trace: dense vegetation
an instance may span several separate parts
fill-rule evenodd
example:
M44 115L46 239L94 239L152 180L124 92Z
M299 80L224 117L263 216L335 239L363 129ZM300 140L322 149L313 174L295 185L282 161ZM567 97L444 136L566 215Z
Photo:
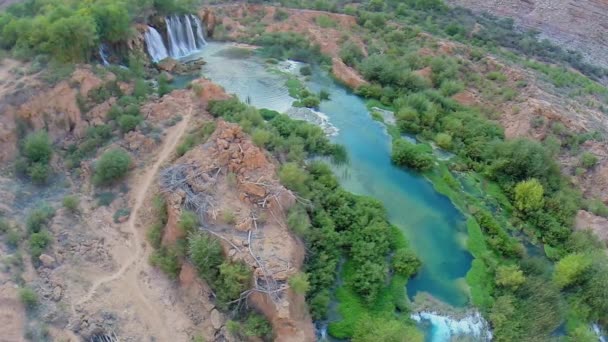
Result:
M5 12L0 13L0 48L12 51L16 58L32 58L37 55L47 55L58 61L67 62L83 62L90 61L100 43L123 43L132 35L131 24L135 21L142 21L155 10L162 14L190 12L196 1L186 0L98 0L85 2L57 0L29 0L10 5Z
M390 321L401 321L402 329L417 337L416 332L409 328L405 317L394 317L397 308L406 312L404 287L407 279L417 271L420 263L412 253L396 228L389 225L385 210L379 202L373 199L354 195L343 190L329 168L320 162L304 163L308 155L329 155L343 159L344 152L340 147L330 144L320 128L302 121L297 121L272 111L258 111L232 99L223 101L212 101L209 105L209 112L230 121L237 122L247 131L253 133L253 141L258 141L284 163L279 172L281 182L300 196L308 204L295 206L289 213L288 222L291 229L305 240L309 250L306 263L307 281L309 285L307 298L314 317L319 320L325 317L330 299L330 289L335 281L340 260L346 258L345 284L342 289L343 295L356 305L357 309L344 311L345 319L331 328L333 335L344 338L356 336L355 327L369 311ZM391 268L396 272L391 278Z

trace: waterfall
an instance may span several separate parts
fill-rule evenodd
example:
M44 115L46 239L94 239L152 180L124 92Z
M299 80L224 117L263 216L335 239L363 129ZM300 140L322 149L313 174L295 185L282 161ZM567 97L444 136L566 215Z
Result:
M194 15L184 15L180 16L174 15L165 18L167 29L168 44L171 57L178 58L188 55L202 48L206 43L203 33L202 24L199 18Z
M492 341L492 334L489 325L478 312L471 313L466 316L459 319L443 315L433 312L422 311L411 315L412 319L420 324L423 320L431 324L430 336L428 336L429 340L433 342L439 342L448 341L458 337L466 337L471 338L476 341Z
M98 51L99 54L101 59L104 66L108 66L110 64L107 59L107 48L105 44L100 44Z
M144 37L148 52L154 62L160 61L168 57L169 55L166 48L162 38L158 31L152 27L148 26L148 29L145 34Z
M203 25L201 21L197 16L189 14L190 15L177 15L167 16L165 20L167 31L167 44L165 44L163 38L157 30L149 26L144 36L148 52L154 62L157 62L167 57L180 58L191 54L201 49L207 44L204 38L203 31Z

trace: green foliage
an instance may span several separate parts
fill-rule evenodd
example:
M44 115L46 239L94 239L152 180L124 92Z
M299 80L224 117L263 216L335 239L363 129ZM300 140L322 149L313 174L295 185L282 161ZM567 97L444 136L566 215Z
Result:
M306 194L306 183L308 179L308 174L295 163L285 163L281 168L279 172L279 176L281 183L290 189L297 192L301 194Z
M35 309L39 304L39 301L37 293L32 289L28 287L24 287L19 290L19 297L22 303L26 308L26 309L31 310Z
M35 233L39 232L49 223L50 219L54 216L55 212L53 208L46 204L41 204L38 208L34 209L28 216L26 220L26 226L29 233Z
M52 240L52 236L49 232L45 230L40 230L42 231L36 232L31 234L28 241L31 257L32 255L33 260L37 260L40 255L45 251L46 247L50 244Z
M415 275L422 265L421 261L420 261L412 251L406 248L401 248L396 250L392 260L392 268L399 274L407 278Z
M535 178L523 181L522 181L517 184L514 189L515 197L515 205L517 209L521 211L526 212L537 210L541 208L543 204L543 197L544 191L543 186Z
M173 89L173 88L170 84L169 80L167 78L164 74L160 74L160 75L157 79L157 93L159 97L161 97L168 93L170 93Z
M349 40L341 46L339 55L345 64L349 66L354 66L361 61L365 57L360 47L355 43Z
M62 201L63 207L70 211L70 212L75 213L79 211L79 198L75 195L68 195L70 196L65 196Z
M121 178L127 173L131 164L131 158L128 153L121 149L114 149L104 153L96 163L95 166L95 170L93 178L93 183L101 185L108 184Z
M169 248L163 247L156 250L150 255L149 261L151 265L159 268L171 278L176 280L181 270L181 264L179 259L178 254L175 248Z
M582 280L581 278L591 265L591 260L588 255L580 254L569 254L562 259L556 264L554 274L554 280L557 285L563 288L577 283Z
M308 214L303 206L299 205L293 205L289 210L287 218L287 223L289 228L293 231L299 236L303 237L307 236L307 235L310 230L311 223Z
M322 28L329 28L336 27L337 23L327 15L320 15L315 18L315 22L318 23L316 24Z
M425 146L413 144L403 139L396 139L393 141L392 158L393 162L398 165L410 167L419 171L427 171L433 168L434 164L434 159Z
M496 273L496 285L509 288L515 290L523 284L525 283L525 277L523 273L517 265L507 265L509 266L502 265L497 268Z
M248 265L242 262L231 263L229 262L223 262L219 267L219 274L214 283L214 289L215 287L217 297L220 302L226 303L238 299L242 293L248 289L250 285L252 275Z
M23 146L23 155L27 158L30 163L37 163L48 164L51 158L52 154L52 145L50 140L46 131L39 131L39 132L28 135L25 140Z
M188 240L188 254L193 264L202 278L212 284L218 276L218 270L223 258L221 246L217 240L209 234L202 233L198 233L190 236Z
M267 319L263 315L253 313L248 315L243 325L243 332L246 336L251 337L270 338L272 334L272 328L270 324Z
M308 279L308 275L305 273L298 273L294 275L293 275L288 279L288 283L291 289L295 292L299 294L306 294L310 286Z
M118 119L118 124L120 128L123 133L126 133L135 129L137 125L138 125L142 122L142 118L138 116L130 115L126 114L121 116Z
M303 76L310 76L312 74L312 70L310 66L304 66L300 68L300 74Z
M598 158L593 154L589 152L584 152L581 156L580 160L580 164L583 168L588 169L589 169L596 165L598 161Z
M300 34L291 32L274 32L270 33L262 33L259 37L255 37L251 42L262 47L259 52L263 57L279 59L290 59L311 64L318 63L329 62L328 58L323 56L319 46L312 46L309 40Z
M452 144L452 139L451 135L444 133L438 133L435 138L435 140L438 146L444 149L448 150L451 148Z
M380 317L365 316L359 320L355 328L352 340L354 342L387 341L385 342L420 342L424 341L424 336L415 326L406 324L397 320Z
M197 229L199 224L199 220L197 215L194 212L186 210L183 210L180 216L179 222L178 225L179 227L185 235L187 235Z

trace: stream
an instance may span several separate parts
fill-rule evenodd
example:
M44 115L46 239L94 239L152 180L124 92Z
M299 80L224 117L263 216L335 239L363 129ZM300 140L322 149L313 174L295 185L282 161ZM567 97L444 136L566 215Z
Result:
M408 282L407 293L411 300L418 294L425 293L442 302L456 308L465 308L469 300L467 285L464 278L471 265L472 257L465 248L466 240L465 218L448 198L436 192L430 182L416 173L394 166L390 160L391 140L383 124L373 120L362 99L335 81L324 72L316 70L305 84L316 93L322 89L329 92L330 100L321 103L319 110L338 132L331 137L334 142L344 145L349 155L349 164L333 167L343 187L353 193L370 196L381 201L387 209L390 222L400 228L423 263L423 267L417 275ZM241 100L259 108L266 108L284 112L288 111L294 99L289 96L285 81L285 75L269 71L266 63L260 58L253 56L235 56L229 53L232 44L210 42L203 50L188 58L202 58L207 62L202 69L202 75L223 86L228 93L236 94ZM428 341L448 341L454 334L463 335L477 333L466 331L466 324L461 320L452 319L433 313L417 316L421 327L425 330ZM457 324L460 330L453 329Z

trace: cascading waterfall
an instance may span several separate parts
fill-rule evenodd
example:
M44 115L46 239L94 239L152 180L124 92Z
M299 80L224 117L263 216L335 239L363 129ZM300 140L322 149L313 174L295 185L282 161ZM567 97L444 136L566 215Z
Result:
M166 58L169 56L161 35L160 35L158 31L152 27L148 26L148 29L145 34L144 37L148 52L154 62L157 62Z
M167 27L167 32L169 47L169 52L173 58L177 58L185 56L204 47L206 43L203 35L202 24L199 18L193 15L184 15L180 16L174 15L175 16L166 17L165 20Z
M147 31L144 36L148 52L154 62L157 62L168 57L177 58L181 58L201 49L207 44L204 38L202 21L196 16L190 14L181 16L175 15L166 17L165 20L167 31L167 44L165 44L161 35L157 30L149 26Z

